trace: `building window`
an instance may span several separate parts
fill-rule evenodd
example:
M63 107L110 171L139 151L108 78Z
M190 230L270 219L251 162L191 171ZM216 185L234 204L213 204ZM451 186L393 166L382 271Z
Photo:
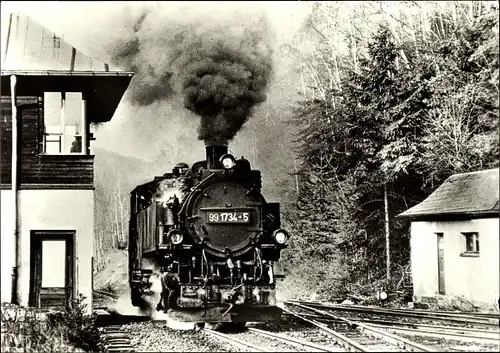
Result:
M479 256L480 247L479 246L479 234L476 232L463 232L462 235L463 242L463 246L462 248L463 250L462 254L468 256Z
M80 92L44 92L44 129L43 154L84 154L86 142L85 123L85 103Z

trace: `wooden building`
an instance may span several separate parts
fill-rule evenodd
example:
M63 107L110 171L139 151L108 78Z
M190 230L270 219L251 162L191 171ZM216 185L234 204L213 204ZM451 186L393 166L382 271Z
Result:
M452 175L424 201L399 215L398 218L406 218L411 220L411 262L415 302L438 302L461 298L481 307L498 307L500 295L499 290L500 269L499 256L499 168L482 171Z
M1 210L1 301L40 307L60 307L80 295L85 296L90 311L92 307L92 267L94 224L94 157L91 153L91 142L94 138L91 129L93 124L110 121L134 74L113 69L106 64L83 54L59 37L23 15L13 13L7 21L2 21L2 49L1 94L1 161L0 184Z

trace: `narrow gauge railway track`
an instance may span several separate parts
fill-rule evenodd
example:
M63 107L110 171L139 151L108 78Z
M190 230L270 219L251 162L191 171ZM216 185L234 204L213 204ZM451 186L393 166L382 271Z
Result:
M121 325L111 325L104 328L103 336L104 338L104 351L109 352L135 352L131 343L131 338L126 334L121 331Z
M471 342L480 342L488 344L499 344L500 340L500 337L498 333L491 333L487 334L462 331L453 327L443 327L432 329L401 327L382 325L372 325L370 326L377 328L381 328L393 332L403 333L409 335L423 336L457 340Z
M390 310L396 312L406 312L410 311L414 313L421 314L431 314L436 316L447 317L453 317L469 319L475 319L484 320L492 322L500 320L500 314L490 313L460 312L446 311L424 310L414 309L392 308L385 308L386 310Z
M487 327L490 328L499 328L499 319L489 315L475 315L467 313L440 312L427 311L411 309L405 310L401 309L383 308L348 305L330 305L313 302L295 301L289 301L289 303L293 303L305 305L312 307L338 311L342 311L361 314L366 314L386 316L394 316L402 318L425 320L443 321L452 322L456 324Z
M207 334L221 340L236 346L244 350L249 350L253 352L273 352L294 351L298 348L302 351L327 352L341 352L345 350L335 347L331 347L301 340L285 335L256 328L248 327L245 332L233 333L229 334L209 329L202 330ZM260 342L257 344L253 343L256 341Z
M122 315L105 308L95 308L94 313L98 316L95 323L101 330L101 335L104 345L104 350L107 352L135 352L131 343L131 337L120 329L124 326L122 325L134 322L141 322L150 320L147 316L129 315Z
M329 347L314 343L296 339L285 335L249 327L246 331L240 334L228 334L208 329L202 329L206 334L212 336L218 340L235 345L244 350L249 351L277 352L286 351L297 351L297 347L302 351L331 352L338 352L343 351L341 348ZM97 308L93 311L98 315L96 322L97 326L101 327L101 335L104 345L104 351L109 352L135 352L130 334L123 330L124 325L139 322L149 321L148 316L126 315L122 315L104 307L102 308ZM253 339L254 343L248 342L247 338L241 336L246 334L254 335ZM267 340L267 345L261 343ZM273 350L272 345L278 348ZM280 343L276 345L273 341ZM284 350L283 347L288 348Z
M230 334L219 332L215 330L204 328L202 331L209 335L230 344L235 345L242 349L247 350L247 349L254 352L266 352L267 350L263 347L258 346L253 344L239 339Z
M249 327L248 331L255 333L262 336L270 337L275 339L302 349L304 348L313 349L314 351L325 352L338 352L343 350L336 348L305 341L303 340L299 340L289 336L268 331Z
M397 330L401 327L401 331L407 331L414 330L418 332L428 332L438 335L442 332L449 334L454 334L459 337L474 338L480 340L484 338L498 341L500 337L500 331L496 330L464 327L450 326L437 325L413 323L409 323L394 321L363 319L357 319L356 321L372 325L370 326ZM315 314L303 314L301 316L322 322L331 323L341 323L341 321L321 315ZM294 316L284 312L284 317Z
M340 345L349 351L358 351L362 352L375 351L402 351L429 352L433 351L432 349L407 339L379 329L371 327L362 323L335 316L331 314L323 312L317 309L305 306L301 304L290 302L285 302L286 305L309 311L315 312L325 316L328 316L344 324L348 327L344 329L337 328L334 330L327 325L314 320L311 320L305 317L300 313L284 308L285 312L307 322L312 324L331 337Z

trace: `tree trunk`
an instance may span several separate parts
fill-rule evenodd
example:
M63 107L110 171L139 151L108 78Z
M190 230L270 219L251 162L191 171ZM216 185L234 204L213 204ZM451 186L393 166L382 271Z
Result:
M351 40L351 52L353 64L353 69L355 73L359 73L358 70L357 56L357 52L356 39L354 33L354 25L353 25L351 17L349 15L349 28Z
M390 248L390 239L389 218L389 209L388 200L387 181L384 185L384 203L385 223L386 245L386 269L387 279L390 280L391 278L390 267L391 269Z
M114 216L113 233L113 246L114 248L118 248L119 240L119 230L118 203L116 187L116 184L115 187L115 191L113 197L113 212Z
M295 187L297 195L301 194L300 193L299 182L298 171L297 164L297 160L294 155L293 157L294 165L295 183Z

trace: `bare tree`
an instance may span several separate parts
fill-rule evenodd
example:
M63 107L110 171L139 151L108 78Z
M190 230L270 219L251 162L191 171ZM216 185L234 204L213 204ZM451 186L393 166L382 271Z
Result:
M115 173L115 182L112 197L113 200L111 204L113 208L114 223L113 230L114 230L112 235L113 239L113 246L117 248L122 249L126 246L126 225L127 213L125 205L125 197L122 193L123 191L121 174Z
M426 128L427 137L425 142L429 145L427 158L433 162L435 169L442 171L444 170L452 172L463 172L480 167L477 163L481 163L481 158L480 152L488 149L482 148L482 144L488 143L487 138L483 135L477 133L478 126L474 115L475 103L477 96L474 88L469 89L446 98L441 103L438 108L434 109L428 116Z

